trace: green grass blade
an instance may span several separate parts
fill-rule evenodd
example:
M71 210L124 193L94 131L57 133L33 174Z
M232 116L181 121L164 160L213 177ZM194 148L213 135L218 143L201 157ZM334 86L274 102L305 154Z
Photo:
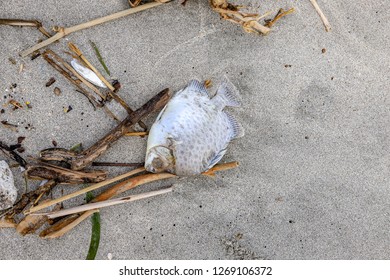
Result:
M101 226L100 219L100 213L94 213L91 218L92 226L92 230L90 243L89 250L87 255L86 260L94 260L96 256L98 249L100 241ZM86 201L88 202L92 200L93 196L91 192L86 193Z

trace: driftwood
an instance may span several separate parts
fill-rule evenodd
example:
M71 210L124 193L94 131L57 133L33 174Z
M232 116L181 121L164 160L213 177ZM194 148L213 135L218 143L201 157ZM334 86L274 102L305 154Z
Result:
M161 109L165 106L169 99L169 89L165 89L158 94L146 103L140 108L129 115L115 128L95 144L88 149L78 155L78 157L70 162L72 170L78 170L82 169L91 164L97 158L102 154L116 141L121 137L130 131L130 128L148 114L153 111Z
M41 164L29 166L26 171L26 175L31 179L44 180L53 180L59 182L63 184L74 184L95 183L103 181L106 179L107 173L108 172L100 170L84 171L77 171L65 168L50 164L44 163L39 163Z

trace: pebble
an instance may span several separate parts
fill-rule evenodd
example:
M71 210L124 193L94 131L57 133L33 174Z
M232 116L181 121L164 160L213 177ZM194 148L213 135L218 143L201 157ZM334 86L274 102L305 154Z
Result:
M12 172L9 167L6 161L0 161L0 210L8 209L8 208L12 207L15 202L16 202L17 196L17 190L14 183L14 178Z

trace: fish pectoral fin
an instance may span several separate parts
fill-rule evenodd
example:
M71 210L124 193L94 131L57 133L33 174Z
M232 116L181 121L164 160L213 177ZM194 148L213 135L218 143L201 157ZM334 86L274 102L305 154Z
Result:
M211 168L219 162L225 154L227 150L227 148L226 148L222 150L218 153L214 155L215 156L211 158L208 163L207 170Z

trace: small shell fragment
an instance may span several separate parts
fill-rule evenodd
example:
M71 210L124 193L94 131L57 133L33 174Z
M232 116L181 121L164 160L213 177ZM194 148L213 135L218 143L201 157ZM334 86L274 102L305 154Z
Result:
M79 62L75 59L74 58L71 62L72 67L75 69L78 74L79 74L88 81L95 85L100 87L103 88L107 88L106 86L95 73L91 70L85 67L78 63Z

